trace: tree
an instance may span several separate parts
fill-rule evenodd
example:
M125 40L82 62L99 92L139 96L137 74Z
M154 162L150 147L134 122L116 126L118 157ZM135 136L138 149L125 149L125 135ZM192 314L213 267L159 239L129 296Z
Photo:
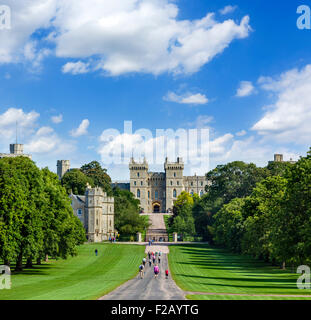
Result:
M170 220L170 224L172 231L173 231L186 236L193 236L195 233L195 228L194 219L192 213L192 208L195 201L198 201L198 196L191 196L188 192L183 191L178 197L174 204L173 211L173 216Z
M110 176L107 174L107 170L102 168L99 162L95 161L93 161L88 164L83 165L81 168L81 172L83 172L87 177L91 178L94 183L95 186L98 186L102 188L104 192L105 192L109 195L112 195L111 180Z
M66 172L61 181L61 182L63 186L66 190L69 195L72 191L72 193L78 195L84 195L87 184L88 184L92 187L96 186L95 185L93 180L89 177L84 174L81 170L77 169L73 169L67 172Z
M289 162L283 162L271 161L266 168L269 170L271 175L274 176L278 175L280 176L284 176L287 172L287 171L294 165Z
M237 198L232 200L227 204L223 206L219 212L214 216L215 221L213 226L215 235L214 236L214 240L216 244L226 247L235 252L241 253L241 239L243 235L244 230L242 210L245 200L243 199Z
M271 174L267 168L260 168L253 164L247 164L240 161L236 161L225 165L220 165L206 175L207 179L210 183L207 187L208 196L207 198L213 205L212 213L216 213L223 205L228 203L235 198L243 198L251 194L252 191L256 184Z
M25 157L20 157L16 158L5 158L0 160L0 209L1 223L4 229L1 233L0 243L1 253L1 257L6 261L16 260L16 270L22 270L22 266L23 258L30 259L38 254L43 242L42 223L40 214L43 201L42 177L39 170L31 160ZM8 248L2 248L7 244Z
M44 256L49 254L56 258L59 257L66 258L69 254L74 256L76 247L85 241L85 232L79 219L74 216L66 190L62 187L56 175L47 169L40 170L29 158L21 157L0 159L0 259L3 259L6 264L10 264L11 261L16 261L16 270L22 270L23 266L23 259L27 260L26 266L31 267L34 259L38 259L38 263Z
M129 236L134 235L138 232L143 232L145 228L149 228L149 225L143 217L139 215L140 209L140 201L134 198L134 195L130 191L126 190L122 190L118 188L114 188L113 193L115 201L115 228L119 231L121 235Z

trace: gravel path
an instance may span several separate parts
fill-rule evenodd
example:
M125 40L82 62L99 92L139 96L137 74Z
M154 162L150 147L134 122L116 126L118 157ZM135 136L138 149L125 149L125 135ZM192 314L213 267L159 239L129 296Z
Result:
M146 253L149 249L152 251L159 251L163 252L161 262L159 265L160 271L158 278L154 278L153 265L150 268L148 263L145 268L145 275L142 280L138 274L135 278L128 281L115 290L104 296L98 300L185 300L185 295L183 291L177 286L170 276L167 280L165 276L165 271L168 266L168 262L167 257L168 247L164 246L163 247L157 246L154 248L146 246Z

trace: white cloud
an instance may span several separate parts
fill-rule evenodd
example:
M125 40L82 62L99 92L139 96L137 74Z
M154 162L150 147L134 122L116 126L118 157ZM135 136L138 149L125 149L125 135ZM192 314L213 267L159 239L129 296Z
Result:
M220 14L225 15L226 15L233 12L237 9L237 6L228 5L223 8L224 9L219 10Z
M237 131L236 136L241 137L246 135L248 133L244 130L242 130L238 132Z
M87 73L90 71L89 67L89 63L84 63L80 61L79 61L75 63L71 62L66 63L62 68L62 72L65 73L70 73L74 75Z
M283 73L274 79L272 78L262 77L258 80L263 89L273 94L273 98L276 102L269 106L265 107L266 111L262 118L251 128L267 139L274 139L279 142L293 142L299 144L310 144L311 128L311 77L311 65L308 65L300 70L294 69Z
M51 121L56 124L58 124L62 122L63 122L63 116L64 115L60 114L56 116L52 116L51 119Z
M81 123L77 129L73 129L71 132L71 136L75 137L79 137L83 135L85 135L89 132L87 130L90 124L89 120L88 119L84 119Z
M57 133L55 132L53 128L49 127L40 127L37 131L30 139L25 145L25 149L28 153L40 155L44 157L54 155L54 156L59 155L64 156L64 154L68 154L74 151L75 147L73 143L65 141L59 137Z
M204 128L208 128L210 123L214 121L214 118L211 116L203 115L199 115L194 122L189 122L188 121L187 126L192 127L199 129Z
M30 63L30 67L27 69L30 71L36 73L41 71L42 67L42 63L45 57L49 56L51 54L51 50L46 48L38 49L38 42L36 41L30 41L25 44L24 51L24 57L26 62Z
M70 62L63 67L63 71L71 72L75 74L96 70L101 70L106 74L114 76L132 72L159 74L166 72L175 73L190 73L197 72L200 68L226 49L233 40L247 38L250 32L249 17L245 16L239 24L232 20L216 21L213 13L209 13L200 19L194 20L177 20L179 7L169 0L88 0L43 0L39 2L35 0L10 0L6 2L12 8L12 29L0 32L0 63L6 63L19 62L24 59L32 62L34 70L41 66L43 58L52 52L48 49L54 44L56 57L75 59L89 59L83 66L80 62ZM49 35L38 39L35 44L31 39L34 33L41 28L51 31ZM87 65L93 57L97 57L91 69Z
M198 94L188 93L181 95L177 95L176 93L172 92L168 92L168 93L163 99L166 101L175 102L181 104L185 104L200 105L207 104L209 100L208 99L204 94L196 93Z
M36 122L40 115L34 111L28 112L30 113L24 112L22 109L10 108L0 115L0 135L8 139L12 139L16 134L16 121L18 125L18 135L24 136L25 135L32 132L36 126Z
M2 30L0 33L0 63L10 63L18 62L25 58L24 53L29 59L31 51L27 44L30 40L31 35L38 29L50 26L50 20L55 15L57 2L56 0L44 0L40 1L34 0L9 0L5 3L11 8L12 16L12 23L11 21L12 28L9 30ZM42 60L42 55L47 54L44 48L42 52L40 49L36 59ZM31 57L35 60L35 55Z
M241 81L240 84L239 88L237 90L236 97L244 97L252 95L255 91L255 89L252 83L253 82L247 81Z

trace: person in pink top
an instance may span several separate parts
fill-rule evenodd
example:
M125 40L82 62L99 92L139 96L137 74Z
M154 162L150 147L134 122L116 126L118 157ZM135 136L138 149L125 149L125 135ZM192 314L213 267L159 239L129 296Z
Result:
M155 278L157 278L159 274L160 271L158 265L155 265L154 268L154 272Z

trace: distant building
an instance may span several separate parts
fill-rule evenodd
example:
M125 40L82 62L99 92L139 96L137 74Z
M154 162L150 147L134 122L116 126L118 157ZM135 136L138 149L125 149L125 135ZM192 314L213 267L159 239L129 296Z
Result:
M169 162L167 157L164 164L164 172L149 172L149 168L146 159L141 163L137 162L132 158L129 165L130 175L130 190L136 198L140 200L142 211L149 213L169 212L173 210L174 203L183 190L191 194L195 193L201 196L206 193L205 189L208 183L205 176L183 176L184 164L182 158L177 158L177 162Z
M111 183L111 187L114 188L116 187L122 190L126 190L130 191L130 181L115 181Z
M294 164L298 161L294 161L292 158L288 161L284 161L284 159L283 154L274 154L274 161L269 161L269 163L278 162L287 162L289 163Z
M80 220L84 227L86 231L87 238L89 242L99 242L107 240L111 237L115 237L116 232L114 228L114 197L108 197L106 193L102 189L98 187L92 189L88 184L84 195L77 195L71 194L70 197L72 202L72 206L74 213Z
M31 159L32 159L32 156L27 154L24 154L23 151L23 144L10 144L10 154L0 153L0 159L3 158L12 157L10 158L21 156L27 157Z
M59 178L59 179L63 179L62 178L65 174L67 172L70 170L70 161L68 160L58 160L57 163L57 174Z

